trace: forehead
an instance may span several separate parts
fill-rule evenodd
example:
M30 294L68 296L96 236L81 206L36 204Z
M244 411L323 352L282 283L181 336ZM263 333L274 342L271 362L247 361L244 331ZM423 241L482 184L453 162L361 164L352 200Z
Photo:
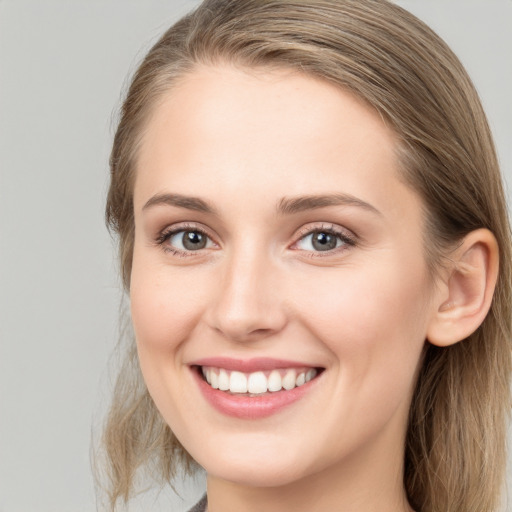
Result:
M248 137L252 139L252 144L265 141L265 135L278 143L304 138L317 143L325 140L326 133L331 132L334 136L346 123L351 125L350 131L346 131L337 139L336 144L350 146L354 138L372 136L374 142L391 150L396 141L393 131L387 127L378 112L352 94L325 80L288 69L241 68L225 64L214 66L198 66L179 80L157 102L146 125L144 144L148 150L158 132L196 139L206 136L200 142L209 142L216 135L219 139Z
M396 210L397 202L393 196L399 188L412 193L399 179L395 136L376 111L351 94L325 81L290 70L242 69L227 65L211 67L199 67L185 77L165 95L155 108L146 127L138 160L134 202L139 205L153 195L164 192L169 188L177 188L173 192L190 194L191 189L213 190L221 200L231 200L242 190L268 197L274 190L277 195L323 194L332 191L350 194L369 202L376 201L383 206Z

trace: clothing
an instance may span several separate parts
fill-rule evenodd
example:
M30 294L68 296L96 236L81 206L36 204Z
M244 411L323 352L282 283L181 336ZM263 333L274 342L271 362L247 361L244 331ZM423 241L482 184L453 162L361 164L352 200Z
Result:
M207 512L207 498L206 493L201 499L193 508L188 511L190 512Z

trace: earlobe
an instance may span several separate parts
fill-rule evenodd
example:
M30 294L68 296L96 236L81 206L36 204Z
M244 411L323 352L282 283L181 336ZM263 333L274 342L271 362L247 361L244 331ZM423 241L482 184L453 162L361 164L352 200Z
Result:
M468 337L479 327L485 318L490 308L498 274L499 258L498 244L493 234L488 229L479 229L469 233L464 239L462 244L453 251L448 260L449 266L445 279L439 284L436 303L434 305L434 313L428 327L427 338L430 343L439 346L448 346L456 343Z

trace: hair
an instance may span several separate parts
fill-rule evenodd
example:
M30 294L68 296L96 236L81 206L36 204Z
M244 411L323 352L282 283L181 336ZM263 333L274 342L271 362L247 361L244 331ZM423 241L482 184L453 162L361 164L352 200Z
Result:
M511 245L506 203L495 149L485 115L473 84L457 57L435 33L409 12L385 0L207 0L171 27L149 51L134 76L122 108L111 155L111 180L106 209L107 226L118 235L121 270L124 286L129 291L134 237L133 187L139 146L148 119L166 93L197 66L228 63L245 68L289 69L320 78L349 91L377 111L397 136L401 176L423 201L426 221L425 254L433 275L450 249L471 231L487 227L498 240L500 261L499 275L489 314L476 332L460 343L443 349L427 343L412 402L405 446L404 485L411 506L418 512L488 512L497 510L504 477L506 427L510 402L509 379L511 368ZM109 494L112 511L121 497L125 503L131 496L137 471L146 466L163 482L171 482L180 468L193 470L194 463L161 417L147 391L138 364L133 338L119 374L104 432L104 445L108 462Z

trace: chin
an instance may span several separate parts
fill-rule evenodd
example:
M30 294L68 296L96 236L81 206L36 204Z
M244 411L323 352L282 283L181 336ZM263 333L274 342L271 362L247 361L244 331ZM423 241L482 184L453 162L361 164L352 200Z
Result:
M310 473L316 472L312 468L308 471L307 462L301 453L300 449L285 448L277 449L267 445L266 449L254 443L255 450L238 450L230 448L224 449L218 446L215 450L204 451L195 459L206 471L209 476L231 482L238 485L253 487L276 487L285 486L299 480Z
M293 483L305 476L302 472L295 467L292 472L291 467L280 464L269 464L257 466L253 464L223 464L208 465L205 469L208 475L238 485L249 487L265 487L269 488L276 487L282 487Z

